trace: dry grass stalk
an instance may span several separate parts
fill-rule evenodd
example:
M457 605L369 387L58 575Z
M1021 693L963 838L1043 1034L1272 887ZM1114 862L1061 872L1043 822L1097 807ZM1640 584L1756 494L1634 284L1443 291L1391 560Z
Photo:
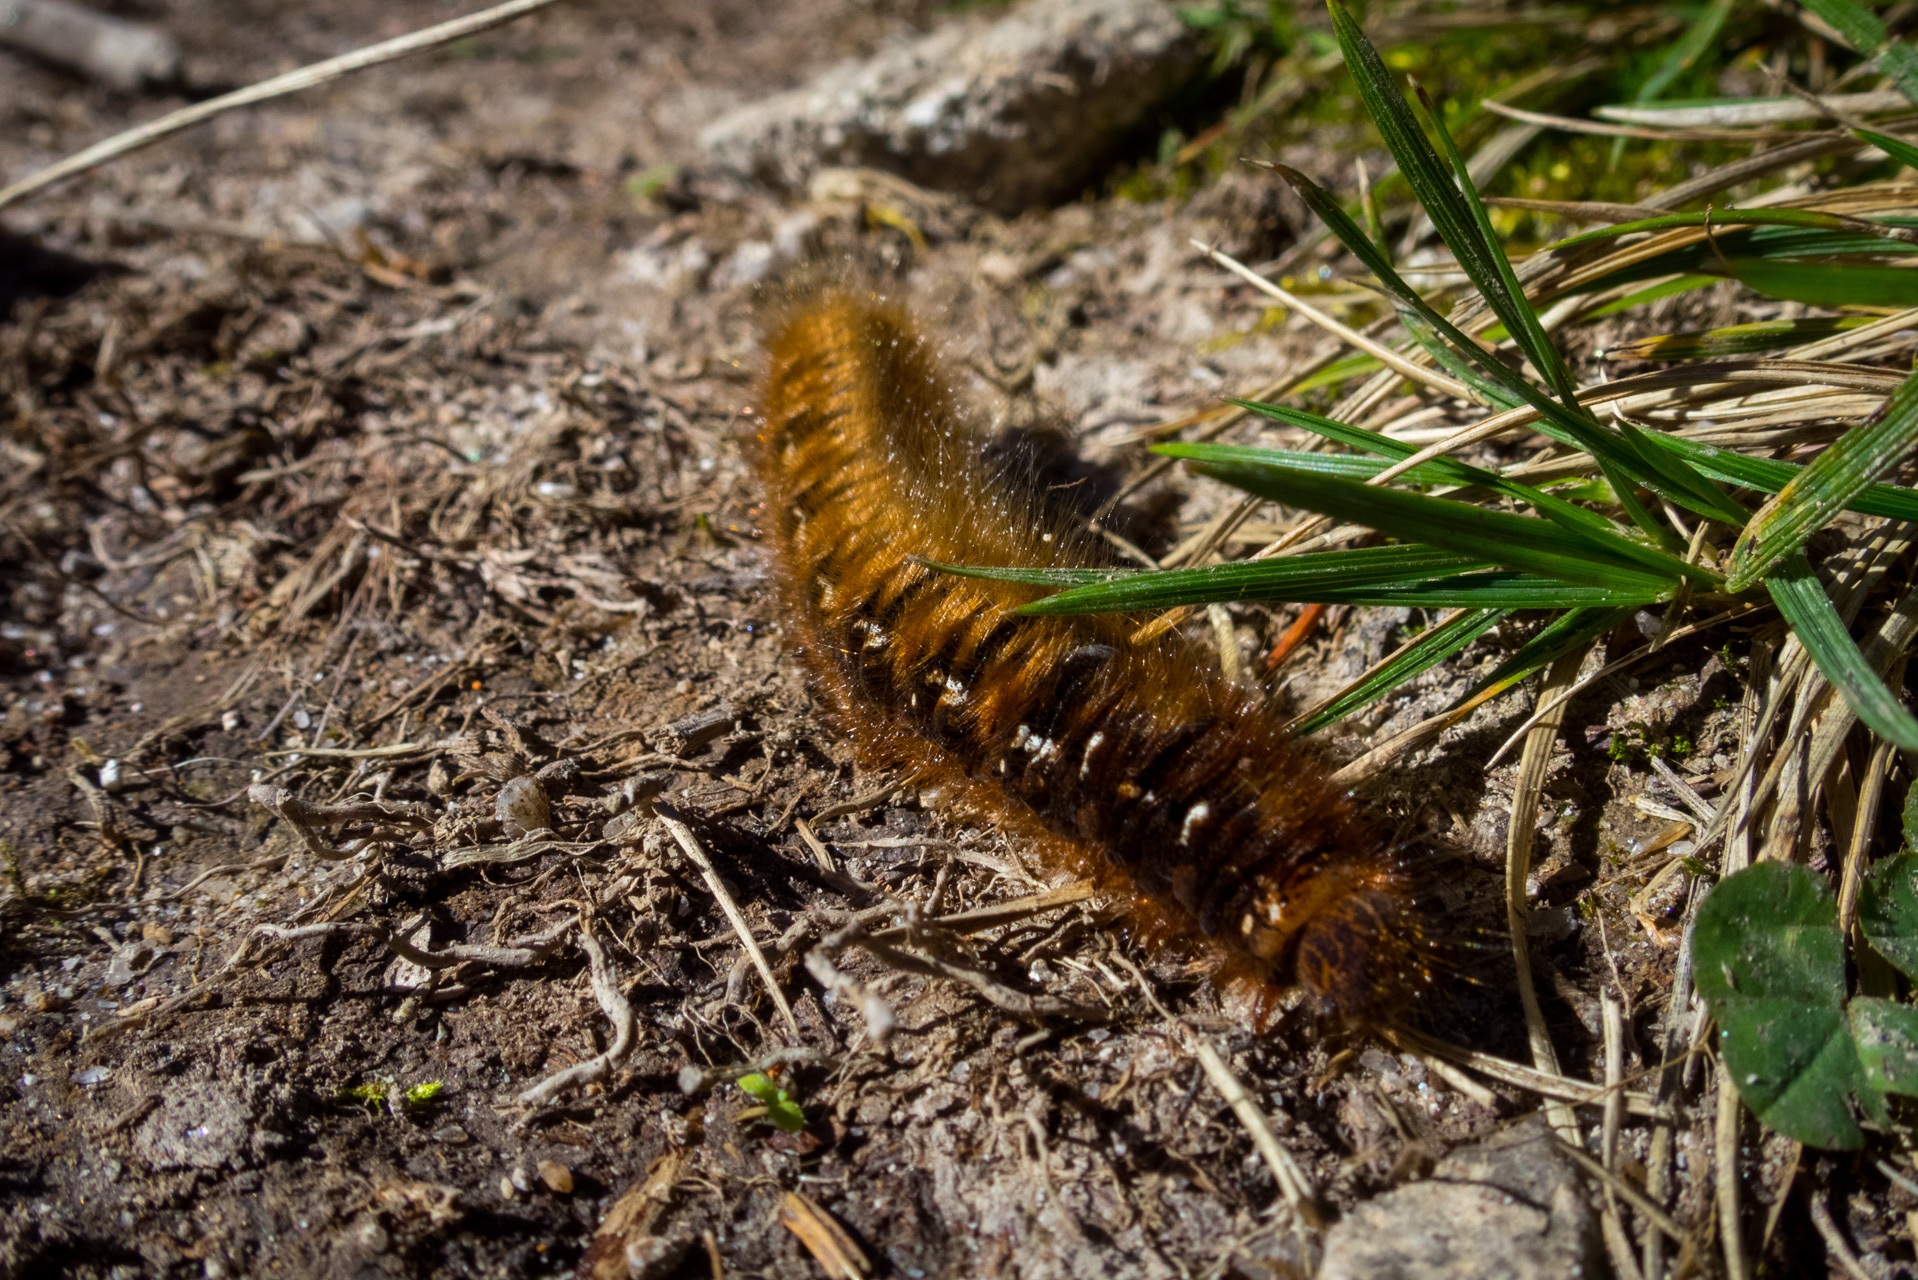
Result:
M660 822L673 837L686 857L698 870L721 907L763 981L769 994L797 1044L803 1038L798 1023L763 951L754 937L751 928L705 851L689 827L678 819L662 812L657 815Z
M559 0L511 0L492 8L322 61L170 113L102 141L0 190L0 208L69 178L74 177L224 113L290 94L461 39L551 6Z

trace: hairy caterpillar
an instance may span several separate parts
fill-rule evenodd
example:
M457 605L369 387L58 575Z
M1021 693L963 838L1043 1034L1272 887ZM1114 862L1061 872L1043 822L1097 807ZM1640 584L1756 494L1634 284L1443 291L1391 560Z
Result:
M942 574L922 562L1095 567L1109 562L1017 468L995 458L965 420L929 349L899 308L876 298L831 291L791 312L770 338L756 453L781 612L833 721L871 766L906 765L966 808L1036 840L1041 857L1093 876L1128 902L1134 925L1148 937L1195 942L1217 955L1221 982L1263 1023L1278 994L1296 985L1325 1010L1363 1019L1429 979L1408 864L1350 797L1331 788L1311 753L1283 735L1260 697L1231 683L1175 634L1132 645L1132 622L1116 617L1046 618L1014 613L1040 589Z

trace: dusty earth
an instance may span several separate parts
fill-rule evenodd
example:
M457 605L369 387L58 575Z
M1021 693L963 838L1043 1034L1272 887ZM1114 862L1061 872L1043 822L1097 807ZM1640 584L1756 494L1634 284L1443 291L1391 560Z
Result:
M1218 1047L1316 1187L1328 1221L1538 1110L1537 1096L1494 1082L1469 1098L1421 1058L1292 1011L1261 1036L1227 1016L1195 963L1114 936L1095 901L1021 903L1056 887L1011 843L922 805L907 780L861 775L821 721L769 615L749 480L736 445L752 400L757 319L785 283L826 273L877 281L915 304L994 426L1063 425L1086 457L1117 476L1144 465L1138 429L1260 385L1326 341L1296 321L1282 326L1187 247L1193 235L1269 260L1308 225L1262 178L1231 174L1178 203L1087 197L1012 218L932 200L910 234L847 205L759 190L702 167L696 131L726 108L954 16L929 5L686 3L574 6L321 91L236 114L7 212L1 249L0 838L0 1275L817 1275L829 1253L883 1275L1293 1275L1309 1266L1272 1173L1192 1055L1197 1037ZM1598 992L1625 1001L1631 1070L1655 1058L1686 876L1639 901L1666 818L1637 810L1657 747L1706 793L1730 762L1747 636L1660 657L1575 703L1539 816L1533 945L1541 997L1567 1075L1599 1079ZM1412 1020L1437 1037L1529 1061L1502 936L1501 871L1514 766L1482 763L1531 708L1515 694L1369 785L1381 813L1454 851L1435 910L1458 943L1455 979ZM175 30L199 87L234 85L453 15L446 3L197 6L161 0L140 10ZM119 96L0 52L0 172L17 177L175 101ZM1339 616L1273 680L1272 697L1302 707L1360 671L1424 617ZM1508 630L1332 738L1340 757L1444 704L1525 636ZM1674 1213L1712 1264L1709 1113L1694 1106L1680 1132ZM845 945L830 998L808 958L825 935L1013 902L976 931L895 929L891 950ZM1143 495L1140 537L1166 547L1218 511L1221 496L1175 474ZM786 1132L732 1082L747 1064L805 1045L778 1075L804 1125ZM1293 611L1244 607L1232 615L1248 671ZM1779 1150L1750 1135L1754 1213L1777 1193ZM791 1014L773 1002L714 885L758 940ZM644 806L655 790L715 872L710 878ZM1303 145L1287 158L1346 185L1347 160ZM1847 1229L1886 1248L1885 1222L1861 1207ZM523 1096L612 1050L610 1066ZM1199 620L1194 653L1217 662L1216 632ZM1808 1230L1788 1212L1775 1251ZM1628 1125L1627 1168L1649 1139ZM283 787L277 813L248 792Z

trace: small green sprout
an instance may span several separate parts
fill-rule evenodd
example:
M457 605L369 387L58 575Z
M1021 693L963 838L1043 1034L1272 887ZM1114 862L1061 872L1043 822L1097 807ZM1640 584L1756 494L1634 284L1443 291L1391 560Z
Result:
M445 1087L444 1081L433 1080L417 1084L406 1090L404 1096L404 1105L408 1111L416 1113L428 1111L437 1104Z
M393 1081L376 1080L353 1086L343 1087L338 1094L340 1100L388 1110L392 1114L424 1114L439 1103L445 1084L440 1080L421 1082L401 1092Z
M670 187L678 176L677 166L667 163L656 163L626 179L624 185L626 192L636 200L644 201L654 199Z
M751 1073L737 1080L738 1087L765 1107L765 1118L784 1132L798 1132L806 1126L803 1113L788 1091L780 1087L767 1075L760 1073Z

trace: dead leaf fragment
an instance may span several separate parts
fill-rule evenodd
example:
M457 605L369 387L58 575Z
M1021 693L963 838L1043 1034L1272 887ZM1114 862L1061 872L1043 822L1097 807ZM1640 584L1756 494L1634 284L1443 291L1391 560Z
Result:
M864 1280L871 1272L871 1265L861 1249L841 1225L810 1198L800 1193L788 1191L782 1196L780 1222L794 1234L824 1269L830 1280Z

